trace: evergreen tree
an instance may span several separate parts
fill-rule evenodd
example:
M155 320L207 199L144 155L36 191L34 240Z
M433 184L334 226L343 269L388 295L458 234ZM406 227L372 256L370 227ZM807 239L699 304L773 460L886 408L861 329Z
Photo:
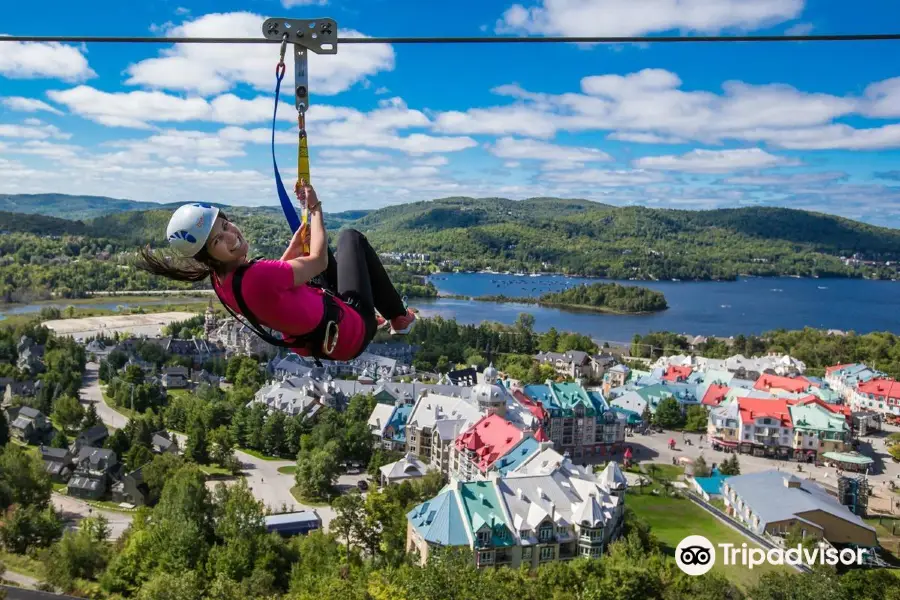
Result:
M87 408L81 424L82 429L86 429L102 423L102 422L98 414L94 403L90 403Z
M209 458L205 428L199 420L195 420L190 428L187 442L185 450L185 457L198 464L208 464Z
M9 439L9 432L8 421L4 410L0 410L0 447L4 446L8 443Z

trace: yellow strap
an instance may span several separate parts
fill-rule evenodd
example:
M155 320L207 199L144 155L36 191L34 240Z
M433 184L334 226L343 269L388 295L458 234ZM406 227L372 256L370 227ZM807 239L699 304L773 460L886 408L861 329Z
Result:
M298 177L297 181L304 180L308 183L311 181L307 138L305 130L301 130L299 135L298 154ZM301 211L301 224L308 227L309 217L308 209L304 206ZM304 253L308 253L310 250L309 244L304 240L302 249Z

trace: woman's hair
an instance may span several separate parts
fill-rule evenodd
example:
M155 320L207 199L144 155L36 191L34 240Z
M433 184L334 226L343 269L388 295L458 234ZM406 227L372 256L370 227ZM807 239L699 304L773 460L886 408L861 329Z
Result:
M205 246L195 255L189 258L182 258L174 257L152 250L149 244L139 250L139 258L133 263L136 268L174 280L192 282L198 282L211 277L213 273L224 274L223 264L210 256ZM218 218L230 221L225 214L220 212Z

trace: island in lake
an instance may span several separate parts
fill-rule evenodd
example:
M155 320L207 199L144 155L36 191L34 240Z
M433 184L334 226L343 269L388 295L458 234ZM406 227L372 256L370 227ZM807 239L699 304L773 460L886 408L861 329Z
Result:
M525 303L564 309L585 310L597 312L620 314L646 314L666 310L669 306L662 292L639 286L627 286L616 283L596 283L575 286L559 292L545 293L538 297L510 297L503 295L488 295L472 298L479 301Z

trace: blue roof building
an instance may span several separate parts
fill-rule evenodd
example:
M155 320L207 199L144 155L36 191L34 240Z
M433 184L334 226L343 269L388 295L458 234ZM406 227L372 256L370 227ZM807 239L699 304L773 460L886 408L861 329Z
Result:
M712 498L722 495L722 485L723 481L732 476L720 474L717 469L713 469L710 476L706 477L694 477L693 480L699 494L708 501Z
M321 529L322 525L321 519L314 510L303 510L295 512L271 515L265 516L265 525L267 532L276 532L285 537L296 535L304 535L314 530Z

